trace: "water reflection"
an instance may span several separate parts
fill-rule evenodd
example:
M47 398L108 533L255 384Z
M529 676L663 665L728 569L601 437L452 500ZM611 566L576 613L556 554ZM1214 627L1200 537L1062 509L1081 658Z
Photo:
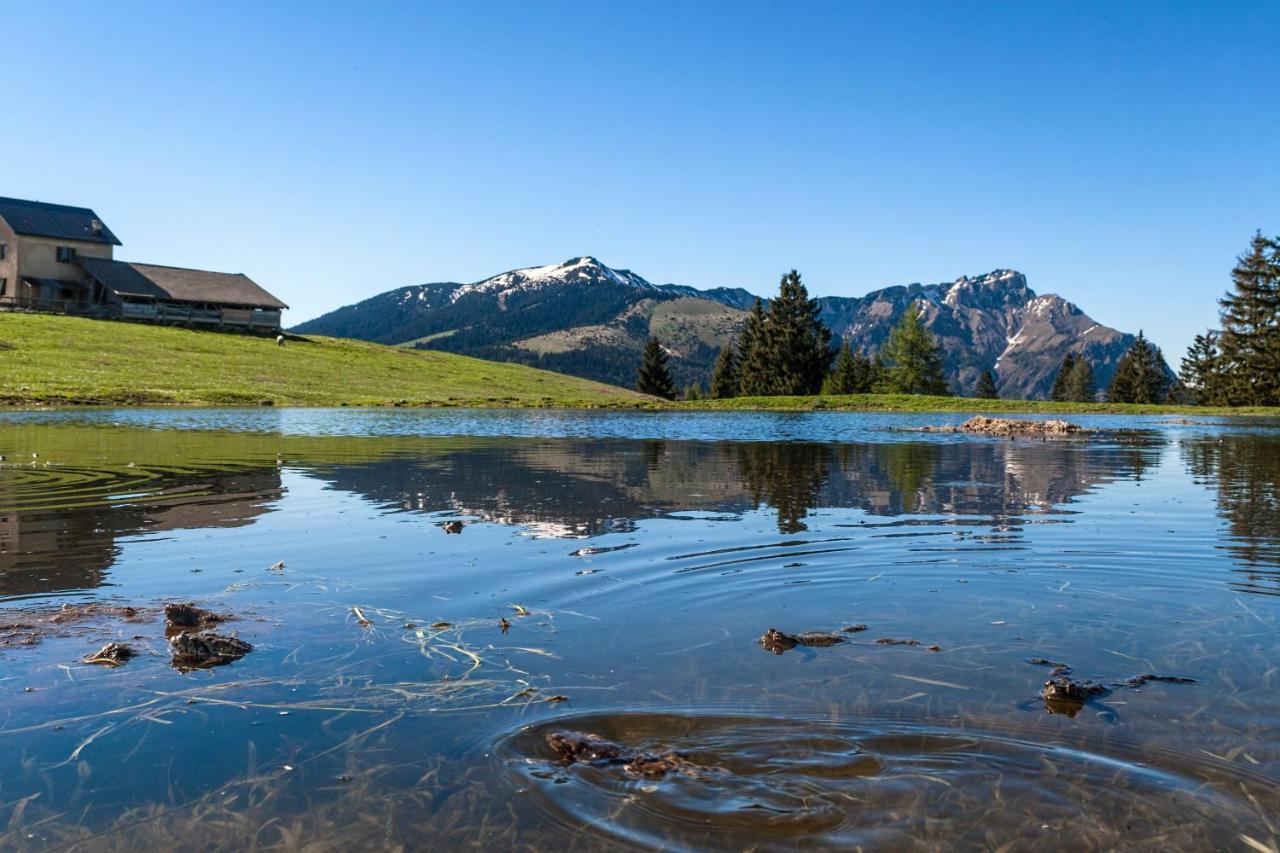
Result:
M0 598L46 594L101 587L119 552L118 539L135 535L189 529L242 527L271 510L271 503L283 495L279 470L273 467L232 473L212 471L171 475L153 484L154 492L136 503L123 499L113 503L58 509L0 510ZM0 506L17 501L11 481L7 489L5 473L0 470Z
M372 461L329 463L290 458L289 469L339 490L402 511L459 513L493 523L519 526L535 537L581 538L632 530L637 521L684 511L742 512L767 507L781 534L803 533L815 509L857 509L874 516L951 515L987 517L994 528L1009 529L1025 514L1051 512L1104 482L1141 475L1156 459L1165 441L1152 435L1116 443L1034 442L980 442L867 444L755 443L598 440L422 441L410 448L398 445ZM0 518L0 596L17 596L101 586L118 551L117 539L147 532L245 526L269 511L284 491L278 466L203 468L188 458L150 458L145 466L103 464L64 499L82 506L49 507L48 469L32 482L32 466L8 466L0 474ZM1216 472L1225 509L1254 544L1241 552L1253 561L1275 553L1275 467L1257 440L1192 444L1200 470ZM66 482L68 468L51 469Z
M692 441L669 439L348 437L168 431L41 424L0 429L0 480L0 595L11 623L63 612L36 597L81 592L96 605L138 605L146 624L114 619L64 627L35 645L0 645L0 848L101 842L127 849L174 847L203 832L219 847L403 845L534 847L872 845L902 847L1230 846L1245 836L1271 844L1280 758L1274 685L1275 599L1237 594L1276 591L1276 438L1215 427L1151 432L1042 443L896 433L883 441ZM603 735L635 751L686 751L691 761L728 770L705 786L685 775L640 780L615 767L557 767L544 735L565 728ZM187 600L234 617L228 627L255 652L217 670L175 672L159 605ZM1145 683L1067 715L1043 713L1041 659L1076 663L1082 677L1113 685L1149 672L1195 678L1196 684ZM795 634L858 625L843 643L764 655L758 638L770 626ZM109 639L134 643L140 654L116 671L78 664ZM467 521L460 536L441 532L444 520Z
M1235 585L1242 591L1280 596L1280 568L1280 542L1280 454L1275 437L1263 434L1228 434L1195 437L1181 442L1182 453L1190 473L1214 488L1220 513L1227 521L1230 538L1226 548L1247 566L1238 570L1244 578Z

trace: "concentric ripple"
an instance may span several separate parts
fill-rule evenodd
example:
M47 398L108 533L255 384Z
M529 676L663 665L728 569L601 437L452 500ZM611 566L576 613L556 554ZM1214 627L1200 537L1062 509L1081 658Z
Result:
M539 810L539 825L558 827L568 842L586 827L619 842L654 848L785 849L801 846L886 849L993 848L1010 843L1049 849L1140 848L1208 848L1241 845L1241 837L1271 838L1266 810L1275 810L1280 794L1274 782L1193 757L1148 750L1140 755L1122 744L1108 743L1105 754L1001 734L896 723L853 725L814 720L631 712L562 718L523 729L500 742L496 752L528 807ZM707 773L673 773L657 779L631 775L620 765L561 764L547 743L547 734L558 731L591 733L635 750L655 752L676 751Z

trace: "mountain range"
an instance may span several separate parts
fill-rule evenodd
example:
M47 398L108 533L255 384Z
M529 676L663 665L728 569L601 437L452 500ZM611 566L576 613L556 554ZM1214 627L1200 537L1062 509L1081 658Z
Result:
M699 289L685 285L653 284L630 270L610 268L591 257L578 257L559 264L513 270L473 283L439 282L394 289L298 325L292 332L355 338L386 344L448 351L493 360L518 362L624 386L631 386L647 336L657 335L667 350L676 384L707 384L718 350L735 338L756 295L740 288ZM951 282L892 286L857 297L819 297L822 318L836 337L870 353L878 353L903 310L914 301L920 306L922 319L942 345L945 373L954 392L971 394L983 370L992 369L1002 398L1047 398L1057 370L1068 350L1091 362L1099 389L1104 388L1135 336L1098 324L1073 304L1056 295L1037 296L1019 271L1001 269L979 276L963 276Z

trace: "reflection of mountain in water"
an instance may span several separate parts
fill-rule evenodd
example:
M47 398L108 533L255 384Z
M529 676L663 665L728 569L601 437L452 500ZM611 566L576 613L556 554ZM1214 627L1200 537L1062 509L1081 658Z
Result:
M54 509L0 510L0 598L100 587L118 553L117 538L144 533L170 530L244 526L271 509L266 505L282 495L280 475L275 468L235 472L184 473L162 479L164 490L181 492L181 497L166 499L163 495L133 503ZM5 480L0 477L0 491L5 489Z
M1227 521L1232 544L1227 547L1235 556L1249 564L1245 580L1237 584L1245 591L1280 595L1280 569L1263 566L1280 567L1280 447L1274 434L1227 434L1192 438L1181 442L1181 451L1191 473L1215 486L1220 513Z
M1156 459L1162 439L1129 435L1123 443L1045 442L945 442L842 445L803 443L714 443L602 440L517 441L462 450L428 460L399 459L325 469L315 473L338 489L360 493L378 502L421 511L456 511L498 523L522 525L547 536L586 536L629 528L634 520L682 510L741 511L766 505L777 513L779 530L788 533L806 529L804 518L816 507L856 508L872 514L892 516L918 513L990 516L996 524L1029 511L1044 511L1071 500L1093 486L1119 477L1138 475Z

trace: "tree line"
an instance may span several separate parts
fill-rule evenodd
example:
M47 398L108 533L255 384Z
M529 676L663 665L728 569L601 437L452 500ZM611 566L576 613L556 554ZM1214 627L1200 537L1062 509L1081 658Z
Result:
M1232 287L1220 300L1220 327L1196 336L1180 366L1179 379L1190 401L1200 405L1243 406L1280 406L1280 237L1268 238L1257 232L1252 239L1248 253L1239 257L1231 273Z
M939 343L921 320L918 306L913 302L906 309L877 357L852 350L846 341L837 349L832 349L832 332L821 320L819 302L810 298L799 273L793 269L781 278L778 294L766 304L757 298L738 337L719 352L708 391L713 399L746 396L804 396L820 394L898 393L948 395ZM667 354L658 338L650 336L637 377L637 390L672 400L676 392L667 365ZM988 370L985 383L995 397L995 380Z

